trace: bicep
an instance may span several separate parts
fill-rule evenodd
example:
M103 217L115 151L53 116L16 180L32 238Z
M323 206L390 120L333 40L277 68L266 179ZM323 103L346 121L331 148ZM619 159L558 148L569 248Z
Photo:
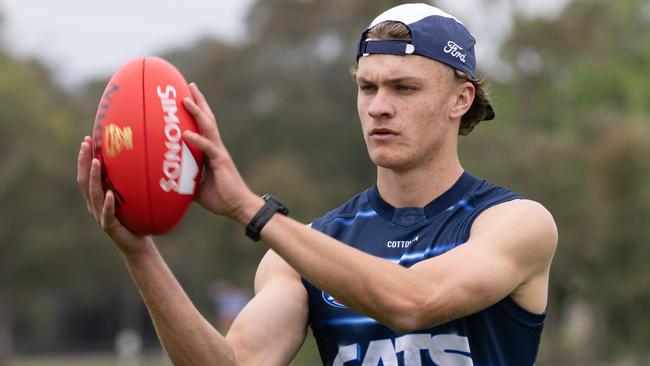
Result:
M255 282L256 295L241 312L233 324L226 337L232 345L241 365L287 365L295 355L305 339L307 328L308 309L307 294L298 274L283 260L270 250L260 264Z
M428 293L427 308L433 310L435 323L441 323L477 312L497 302L513 291L519 281L515 265L507 259L488 251L484 251L468 242L440 256L418 263L410 269L428 282Z
M482 214L473 225L469 241L444 254L416 264L411 269L431 282L431 307L437 309L437 313L445 319L450 320L477 312L494 304L534 280L547 277L550 264L557 240L554 222L546 210L538 204L522 201L518 201L493 207ZM545 287L539 286L532 295L538 303L546 300Z

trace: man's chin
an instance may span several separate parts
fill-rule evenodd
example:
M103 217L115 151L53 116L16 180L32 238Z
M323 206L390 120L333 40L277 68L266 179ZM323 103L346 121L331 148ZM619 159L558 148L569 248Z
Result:
M378 155L370 158L376 166L380 168L394 170L400 170L404 169L405 162L393 156Z

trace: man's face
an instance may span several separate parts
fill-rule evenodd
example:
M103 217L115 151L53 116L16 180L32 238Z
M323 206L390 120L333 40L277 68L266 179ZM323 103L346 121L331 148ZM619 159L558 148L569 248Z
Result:
M454 72L450 67L421 56L401 56L376 54L360 58L355 79L358 87L357 107L364 137L371 160L378 166L396 170L408 170L422 166L438 156L443 146L456 136L459 125L449 116L455 101L455 95L458 91L458 83L455 79Z

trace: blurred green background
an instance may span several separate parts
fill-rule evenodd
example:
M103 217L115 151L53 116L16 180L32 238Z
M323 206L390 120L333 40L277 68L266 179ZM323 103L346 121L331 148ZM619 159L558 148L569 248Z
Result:
M650 0L575 0L553 16L533 16L514 10L503 19L494 16L493 23L513 22L509 32L494 47L493 58L482 63L498 66L485 69L498 119L481 125L460 143L461 162L471 172L545 204L557 219L560 240L552 271L548 319L537 365L650 365L650 163ZM90 132L98 102L107 79L92 81L73 88L61 88L44 64L0 50L0 366L75 365L168 365L138 294L114 248L87 213L75 181L77 151L82 137ZM222 134L244 177L257 193L272 192L284 200L298 220L308 222L374 183L374 169L367 156L358 126L354 86L348 72L354 61L353 50L358 33L374 15L399 1L359 1L257 0L246 18L246 40L235 44L210 38L162 55L202 88L218 118ZM251 289L254 270L265 249L249 241L238 226L193 206L181 225L169 235L156 239L162 252L195 304L210 321L216 322L209 290L216 279L227 279L240 288ZM142 358L129 360L115 357L115 337L128 328L142 339ZM293 365L316 365L320 363L311 338ZM467 14L456 14L459 18L479 16L496 1L475 1Z

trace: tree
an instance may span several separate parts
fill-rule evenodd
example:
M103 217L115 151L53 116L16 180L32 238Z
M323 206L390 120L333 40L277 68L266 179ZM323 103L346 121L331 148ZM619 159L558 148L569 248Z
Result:
M650 269L639 258L648 258L646 222L650 219L650 208L647 203L650 181L644 158L650 152L647 138L650 128L648 123L650 91L641 76L650 71L650 25L647 2L630 0L617 2L597 1L573 1L557 19L518 19L503 49L504 60L513 72L511 81L495 87L494 93L497 106L506 105L499 118L504 127L494 127L495 134L515 139L499 148L481 138L472 143L472 147L495 152L487 157L496 161L486 166L495 169L502 178L515 183L521 191L546 203L559 223L560 241L552 272L550 316L543 344L548 350L541 358L551 360L552 364L591 364L597 361L631 358L641 365L646 358L650 328L643 322L648 304L648 282L641 282L650 276ZM577 304L585 304L590 323L579 337L571 319Z
M55 279L52 275L58 267L56 262L48 262L49 258L69 247L66 238L72 234L73 224L62 212L73 192L69 187L71 168L62 157L70 155L69 141L72 131L69 116L62 103L57 91L47 78L46 72L34 63L23 63L0 51L0 111L0 171L0 265L0 347L0 365L5 364L12 345L12 326L16 307L22 306L27 294L24 289L47 286L42 280L46 278Z

